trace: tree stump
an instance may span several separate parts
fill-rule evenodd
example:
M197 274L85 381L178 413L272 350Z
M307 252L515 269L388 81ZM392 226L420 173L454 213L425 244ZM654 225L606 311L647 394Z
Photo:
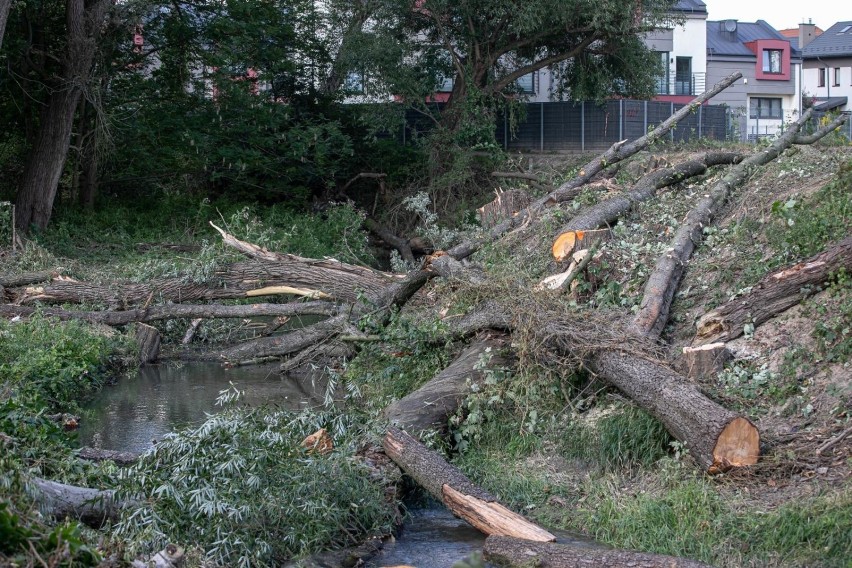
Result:
M154 327L143 323L138 323L136 330L136 339L139 346L139 357L140 363L145 364L156 361L159 355L160 345L160 335L158 330Z

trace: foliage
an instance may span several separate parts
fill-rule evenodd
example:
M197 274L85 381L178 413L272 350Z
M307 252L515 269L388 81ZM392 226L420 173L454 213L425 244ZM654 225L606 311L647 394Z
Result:
M131 352L129 342L124 336L107 334L79 321L61 322L54 319L36 314L26 320L15 322L0 318L0 381L5 395L27 401L31 400L55 410L68 410L101 387L109 373L121 368L123 362L119 354Z
M37 557L49 565L58 567L67 566L96 566L102 560L94 548L88 544L82 535L79 523L68 521L52 527L48 527L42 523L29 523L22 518L21 514L15 511L10 502L0 502L0 554L14 562L25 562L27 552Z
M145 505L125 512L115 529L115 538L126 541L130 554L159 550L169 541L190 542L202 548L207 559L223 566L279 566L283 560L331 548L357 544L370 536L390 532L396 504L385 502L381 486L373 481L365 465L351 455L358 425L343 415L331 412L295 414L271 409L230 409L208 418L201 426L168 436L123 475L124 494L144 496ZM335 439L336 450L328 455L312 454L300 446L304 437L321 427L326 427Z
M646 467L650 466L668 454L672 439L661 422L633 404L615 404L610 407L596 410L601 413L596 420L584 421L576 418L564 439L563 446L565 455L588 461L605 470L615 470L640 466Z

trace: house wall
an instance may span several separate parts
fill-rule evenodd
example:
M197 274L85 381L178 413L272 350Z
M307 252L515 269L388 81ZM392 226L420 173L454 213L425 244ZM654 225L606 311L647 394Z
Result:
M814 96L822 98L833 97L847 97L847 104L841 110L852 110L852 56L843 58L821 58L821 60L809 59L804 62L803 77L802 83L804 96ZM826 67L830 68L825 87L818 87L818 69ZM834 71L836 67L840 67L840 85L835 87L833 83Z
M708 56L707 69L707 84L712 85L735 71L741 71L744 77L710 100L711 104L727 104L739 120L739 132L741 140L757 134L762 136L776 134L785 122L796 120L801 111L798 93L799 65L798 61L791 62L790 79L785 81L757 79L756 57L720 56ZM751 118L749 110L752 98L780 98L783 115L782 119Z

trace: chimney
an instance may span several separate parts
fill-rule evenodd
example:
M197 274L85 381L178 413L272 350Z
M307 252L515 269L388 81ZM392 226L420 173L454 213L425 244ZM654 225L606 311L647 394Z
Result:
M737 20L731 19L727 20L720 21L720 34L722 38L728 41L735 42L737 41Z
M801 50L816 38L816 26L810 18L808 23L803 23L799 24L799 32L798 39L799 49Z

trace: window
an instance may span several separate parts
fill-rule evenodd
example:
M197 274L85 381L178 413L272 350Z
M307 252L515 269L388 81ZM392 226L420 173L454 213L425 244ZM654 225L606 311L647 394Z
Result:
M826 85L826 69L824 68L819 68L818 71L818 87L825 87Z
M516 80L516 83L521 92L525 94L535 94L536 81L535 80L535 72L523 76Z
M750 118L765 119L781 119L782 117L781 98L750 98Z
M656 52L656 53L660 60L660 72L656 79L656 94L669 94L669 52Z
M765 49L763 52L763 57L762 68L764 73L775 74L782 74L782 66L781 68L783 50L777 49Z
M840 86L840 68L834 68L834 77L833 86Z
M675 95L690 95L694 94L694 88L691 61L692 57L676 57L675 62Z
M364 94L364 77L363 73L357 71L353 71L348 73L347 77L345 79L343 88L345 92L351 95L360 94Z

